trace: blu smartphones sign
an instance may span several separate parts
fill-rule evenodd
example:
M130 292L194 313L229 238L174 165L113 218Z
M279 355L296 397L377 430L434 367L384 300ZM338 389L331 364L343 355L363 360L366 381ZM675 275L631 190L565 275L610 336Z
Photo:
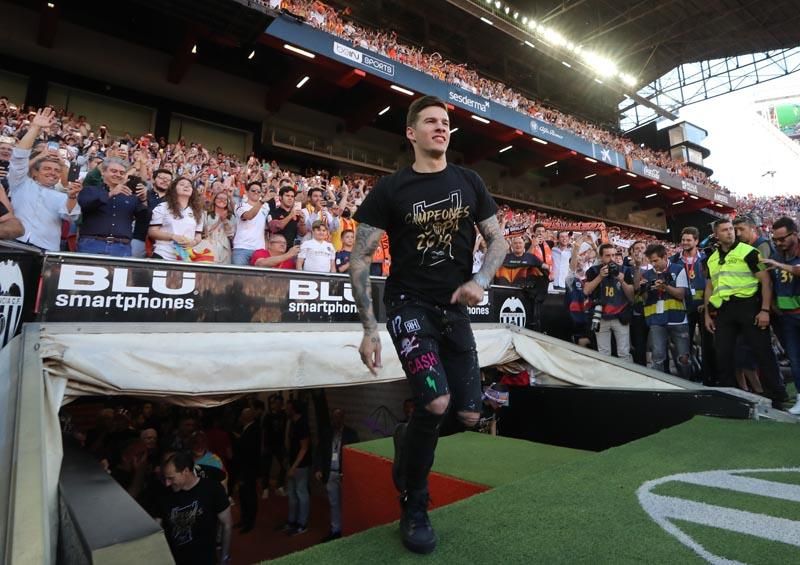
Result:
M129 268L118 268L110 269L101 266L81 265L63 265L60 271L55 299L55 307L119 309L125 312L132 309L193 309L195 299L183 297L192 294L195 290L195 273L177 273L177 286L168 286L168 271L155 270L146 285L130 283ZM73 291L68 293L60 291Z
M391 77L395 76L395 65L386 61L334 40L333 45L333 50L334 54L349 61Z
M222 266L185 263L167 264L163 262L58 256L45 258L42 270L40 321L47 322L184 322L269 323L280 322L301 323L308 322L351 323L360 320L348 277L277 269L245 269ZM473 322L496 323L508 318L500 306L510 297L521 296L520 290L508 287L492 287L478 304L467 309ZM373 309L380 321L386 318L383 302L384 282L383 278L372 278ZM5 302L17 302L19 283L8 283L12 297Z

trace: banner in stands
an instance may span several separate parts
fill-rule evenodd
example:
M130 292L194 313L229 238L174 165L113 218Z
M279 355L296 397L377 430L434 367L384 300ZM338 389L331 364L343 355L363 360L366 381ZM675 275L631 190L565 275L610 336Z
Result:
M489 100L469 90L436 79L420 71L356 45L351 42L287 17L278 17L266 28L265 33L348 65L360 68L378 77L417 92L437 96L449 103L469 111L482 118L499 122L548 142L570 149L616 167L630 170L642 176L675 188L679 188L711 200L717 200L729 205L728 197L711 189L681 178L659 167L650 166L638 160L632 160L609 147L589 141L577 135L554 126L539 118L528 116L514 109Z
M112 260L70 255L51 255L44 259L39 308L41 322L250 322L259 323L358 322L359 318L348 276L334 275L270 269L240 268L215 265L169 263L140 260ZM469 310L473 322L496 323L502 320L507 300L521 292L516 288L492 287L485 295L483 301ZM373 278L372 293L376 315L381 322L387 320L383 303L384 279Z

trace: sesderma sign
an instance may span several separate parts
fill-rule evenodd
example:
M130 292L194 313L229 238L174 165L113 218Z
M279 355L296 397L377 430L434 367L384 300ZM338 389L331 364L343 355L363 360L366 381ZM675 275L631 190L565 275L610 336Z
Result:
M476 110L482 113L487 114L490 110L490 103L487 101L476 100L464 94L452 91L448 91L448 96L449 100L455 102L472 110Z

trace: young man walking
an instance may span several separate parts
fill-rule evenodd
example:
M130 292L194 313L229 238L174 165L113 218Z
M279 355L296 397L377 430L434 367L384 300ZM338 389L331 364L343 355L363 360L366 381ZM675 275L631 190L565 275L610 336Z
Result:
M389 237L392 266L386 285L387 327L413 393L415 409L409 424L399 426L395 433L395 458L393 478L400 495L402 511L400 526L403 543L412 552L431 553L438 542L428 517L428 474L433 463L440 425L451 402L461 422L469 428L478 423L481 404L480 376L476 348L466 307L479 303L508 250L495 214L497 208L480 177L473 171L446 163L446 152L450 137L450 123L445 102L427 95L414 101L407 112L406 136L414 149L414 164L380 180L354 215L359 224L350 263L352 287L365 332L359 351L362 361L374 375L381 366L381 342L371 300L369 273L371 258L384 232ZM489 248L479 273L471 275L476 223Z

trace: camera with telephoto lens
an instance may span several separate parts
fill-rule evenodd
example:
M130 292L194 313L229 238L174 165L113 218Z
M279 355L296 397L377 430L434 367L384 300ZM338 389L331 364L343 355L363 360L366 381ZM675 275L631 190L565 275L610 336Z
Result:
M602 304L598 304L594 306L591 322L591 328L592 332L598 332L600 329L600 325L602 313Z
M619 266L616 262L612 262L607 265L608 269L608 278L610 278L614 279L618 277L620 270L619 271Z

